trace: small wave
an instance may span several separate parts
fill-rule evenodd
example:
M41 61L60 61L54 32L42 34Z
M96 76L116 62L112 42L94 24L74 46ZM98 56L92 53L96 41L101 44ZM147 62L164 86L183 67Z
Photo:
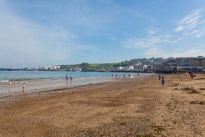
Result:
M82 80L86 78L83 77L78 77L80 78L75 78L75 80L80 80L78 79Z
M9 80L1 80L2 83L9 82Z

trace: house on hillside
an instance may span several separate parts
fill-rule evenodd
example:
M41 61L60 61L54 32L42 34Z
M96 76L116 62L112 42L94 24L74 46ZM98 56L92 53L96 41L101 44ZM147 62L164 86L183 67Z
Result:
M134 66L132 65L128 66L123 67L123 70L126 71L130 71L134 70Z

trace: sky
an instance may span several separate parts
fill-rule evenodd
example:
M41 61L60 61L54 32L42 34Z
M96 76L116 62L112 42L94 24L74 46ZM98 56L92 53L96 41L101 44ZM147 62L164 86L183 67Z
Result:
M66 64L76 64L84 62L93 63L106 63L119 62L136 58L165 57L184 57L205 56L205 0L59 0L0 0L0 67L18 68L27 67L31 67L48 66Z

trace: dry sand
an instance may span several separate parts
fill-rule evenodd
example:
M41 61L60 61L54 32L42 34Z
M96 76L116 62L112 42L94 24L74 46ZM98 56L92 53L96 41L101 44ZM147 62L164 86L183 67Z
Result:
M205 136L205 75L201 74L197 74L194 80L184 74L171 74L169 75L164 75L166 80L165 87L161 87L161 84L157 76L151 76L140 80L138 79L129 79L117 82L113 82L90 85L91 86L82 86L74 88L43 92L3 97L0 98L0 137L54 137L87 136L135 136L140 137L169 136L184 137L182 136L192 137ZM190 88L193 85L194 89Z

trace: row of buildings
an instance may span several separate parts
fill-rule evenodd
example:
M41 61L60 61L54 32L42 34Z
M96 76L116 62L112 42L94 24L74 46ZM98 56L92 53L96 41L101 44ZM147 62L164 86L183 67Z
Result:
M190 57L176 58L176 60L177 68L176 66L177 71L183 70L186 71L186 70L193 71L205 71L205 57L201 56L197 56L199 57Z
M174 58L170 60L166 60L160 64L156 64L152 63L148 64L143 64L140 62L139 62L136 64L128 66L123 66L125 67L120 66L116 68L113 68L112 72L113 71L136 71L153 72L177 72L184 71L201 72L205 71L205 57L201 56L197 56L199 57L182 57Z
M144 71L146 69L153 69L153 65L149 64L150 65L147 65L143 64L145 65L139 64L141 65L137 64L134 64L136 65L125 66L121 67L123 66L116 67L111 70L114 71Z
M45 66L41 67L35 68L31 68L27 67L23 69L25 70L30 71L36 70L45 71L60 70L61 68L61 66Z
M152 61L149 60L145 62L140 62L140 61L132 65L122 66L114 67L110 70L106 70L106 71L123 72L151 72L168 73L173 72L188 71L197 72L201 71L202 72L204 71L205 73L205 57L201 56L197 56L199 57L184 57L172 58L164 59L164 60L160 62ZM78 67L77 67L66 69L61 68L61 66L43 66L45 67L33 68L26 68L23 70L31 70L50 71L56 71L60 70L73 71L82 71L82 69ZM94 69L93 69L92 71L99 71Z

